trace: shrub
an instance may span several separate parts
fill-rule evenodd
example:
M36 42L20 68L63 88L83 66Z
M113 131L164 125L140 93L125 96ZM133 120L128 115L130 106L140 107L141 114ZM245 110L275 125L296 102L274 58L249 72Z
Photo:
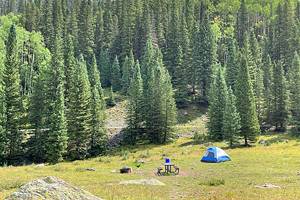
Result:
M226 185L225 184L225 180L223 179L210 179L210 180L199 183L199 185L212 186Z
M196 144L203 144L207 142L208 141L207 136L207 135L202 133L196 132L194 135L193 139Z

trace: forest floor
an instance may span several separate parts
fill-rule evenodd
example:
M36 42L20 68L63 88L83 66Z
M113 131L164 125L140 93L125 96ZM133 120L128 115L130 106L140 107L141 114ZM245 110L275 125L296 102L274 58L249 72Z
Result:
M24 184L30 181L41 177L50 176L56 176L72 184L88 191L95 195L108 200L122 199L165 199L208 199L227 200L232 199L275 200L300 199L300 192L299 188L300 184L300 141L290 138L286 135L274 135L260 137L261 142L250 148L242 148L228 149L225 144L221 143L213 144L224 148L227 153L231 156L232 161L218 164L211 164L201 163L200 160L206 149L206 145L194 145L191 140L186 138L178 140L174 143L162 146L143 146L132 149L125 149L115 152L113 155L95 158L91 160L61 163L56 165L48 166L34 165L18 167L5 167L0 169L0 199L3 199ZM156 170L163 162L163 156L169 156L176 165L180 167L180 175L161 177L155 175ZM152 179L156 179L166 184L165 186L138 185L120 185L119 181L142 179ZM129 166L133 168L133 174L119 174L119 169L123 166ZM281 187L270 189L263 189L255 187L266 183L271 184ZM144 164L138 167L137 160L143 160ZM87 171L86 168L94 168L96 171Z
M47 176L55 176L107 200L149 200L169 199L206 200L251 200L275 200L300 199L300 140L293 138L286 134L273 134L259 137L258 142L248 149L243 147L230 149L223 143L196 145L191 138L194 133L206 133L205 125L206 120L205 109L192 106L187 109L179 110L179 122L175 130L181 138L176 141L167 145L143 145L133 148L125 148L119 149L109 155L83 161L66 162L55 165L35 165L16 167L6 167L0 168L0 199L3 199L24 184L35 179ZM200 163L200 160L208 145L215 145L224 149L231 157L233 161L217 164ZM170 157L173 163L180 167L180 174L176 176L168 176L162 177L155 174L157 167L162 166L164 156ZM116 107L108 110L108 125L113 126L123 126L125 121L117 117L124 116L125 103L121 101ZM164 186L142 185L121 185L119 181L134 180L139 179L156 179L164 183ZM133 174L119 174L119 169L124 166L133 167ZM280 187L270 188L257 188L265 184L269 184ZM96 171L86 170L92 168Z

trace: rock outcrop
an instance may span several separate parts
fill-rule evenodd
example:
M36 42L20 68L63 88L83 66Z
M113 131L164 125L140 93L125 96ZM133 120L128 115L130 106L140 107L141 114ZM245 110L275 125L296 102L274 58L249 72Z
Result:
M62 200L101 200L101 199L83 190L73 186L58 178L54 177L45 177L47 178L38 179L28 183L21 187L18 191L14 192L11 196L7 197L6 200Z

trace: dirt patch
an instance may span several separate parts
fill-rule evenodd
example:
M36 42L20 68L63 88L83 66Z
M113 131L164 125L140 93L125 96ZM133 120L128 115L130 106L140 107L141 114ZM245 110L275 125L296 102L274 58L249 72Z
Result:
M164 186L165 184L156 179L139 179L137 180L130 180L126 181L122 181L118 184L125 185L149 185L160 186Z

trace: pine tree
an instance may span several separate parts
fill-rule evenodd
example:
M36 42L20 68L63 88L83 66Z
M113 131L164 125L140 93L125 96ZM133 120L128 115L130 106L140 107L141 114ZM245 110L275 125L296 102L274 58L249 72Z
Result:
M133 76L130 82L130 85L128 91L129 102L127 108L128 112L127 117L127 122L128 126L126 136L126 141L130 144L135 144L140 137L141 137L140 134L142 134L143 110L142 111L143 95L143 81L141 77L139 61L135 65L133 72Z
M171 4L171 14L169 24L168 26L168 30L166 38L166 44L167 50L165 55L164 56L164 60L168 70L173 80L175 73L175 69L177 65L179 64L175 63L179 53L178 47L179 49L180 41L180 34L179 36L180 30L180 25L179 16L178 5L177 0L173 0Z
M264 90L265 108L265 119L263 120L269 124L271 124L272 119L273 105L273 91L272 93L273 87L273 65L270 56L267 56L267 59L264 64L263 71L263 80Z
M64 79L65 87L65 101L66 107L68 110L69 106L69 102L71 94L71 87L73 86L74 82L75 71L76 65L76 61L74 53L74 48L71 35L68 35L66 38L65 46L64 59L64 67L65 81ZM68 112L66 112L68 119Z
M300 59L297 53L296 52L294 57L293 64L293 65L290 71L289 78L289 87L290 95L291 115L291 125L293 126L292 131L297 134L299 134L300 132L300 92L299 94L300 88Z
M112 65L111 74L111 82L113 90L114 91L120 91L121 87L122 87L121 84L121 76L120 67L118 59L118 57L116 56Z
M96 20L95 31L94 35L95 39L94 38L95 49L94 51L96 55L100 56L101 52L103 48L103 43L104 43L103 39L104 35L104 26L103 15L103 11L100 7L99 10L97 12Z
M217 68L215 76L210 90L209 103L208 115L209 121L207 127L208 125L208 132L209 136L212 140L219 141L223 140L224 138L223 129L222 131L223 126L224 110L225 112L224 102L226 102L226 99L228 95L227 92L227 88L224 76L224 73L220 65Z
M292 66L292 62L294 54L294 53L297 49L299 44L296 40L298 39L297 32L296 24L294 18L293 8L291 0L287 0L280 4L279 5L277 9L277 15L275 23L275 38L274 53L275 53L274 57L277 61L281 61L284 69L285 73L288 73L289 68Z
M116 104L114 96L113 89L111 86L109 92L109 97L107 103L108 106L112 107L116 105Z
M185 77L182 85L185 85L186 88L190 82L188 77L192 77L193 76L192 71L192 60L191 55L192 57L191 38L191 34L189 33L188 26L186 22L184 17L182 17L180 30L181 29L182 30L180 36L180 45L182 48L182 54L183 70L184 68L183 74ZM187 91L186 92L187 94Z
M104 30L103 36L104 34L103 41L103 50L106 49L110 49L112 45L114 37L115 37L114 33L113 20L112 15L110 9L106 9L104 12L103 17L104 25L103 32Z
M123 15L117 19L121 20L119 22L120 25L119 26L120 31L118 37L120 38L120 42L119 44L121 48L120 56L120 60L122 64L126 56L129 56L131 49L132 51L133 45L133 38L132 40L133 34L133 30L134 26L132 25L133 15L135 13L130 12L132 9L134 2L129 2L133 0L130 0L122 2L122 10L121 15Z
M134 65L135 65L134 58L132 51L130 53L130 57L126 57L122 67L122 89L123 93L127 94L128 89L130 84L130 79L131 81Z
M165 143L169 141L173 138L173 127L176 123L177 121L177 110L175 100L175 94L174 94L171 80L171 76L169 74L167 70L163 65L162 58L159 58L159 63L162 69L163 77L162 88L161 86L160 90L162 101L161 100L162 108L162 119L163 121L162 132L160 140L161 143Z
M72 36L72 41L74 48L74 54L77 58L80 54L79 50L78 35L78 29L77 16L78 10L79 4L78 6L78 1L75 1L72 7L71 12L68 17L67 19L66 26L67 32L66 34L67 36L70 35Z
M187 79L186 66L184 62L183 61L183 55L182 50L180 44L176 49L176 53L174 69L173 79L173 83L175 88L175 96L177 105L181 106L185 106L187 102L187 95L188 97L187 90Z
M226 98L224 114L223 119L223 128L222 128L224 135L224 139L228 142L230 147L238 143L239 138L240 134L240 127L241 129L240 121L240 117L236 107L236 98L231 88L229 86L228 93L228 97Z
M288 104L288 97L286 79L284 73L283 67L281 63L277 64L276 63L273 72L273 102L273 108L272 123L276 126L276 130L279 131L285 131L286 129L289 115Z
M245 42L244 40L243 44L243 48L241 49L241 53L246 56L247 62L248 67L250 76L251 83L254 94L255 96L256 94L256 87L257 79L256 81L257 75L258 66L256 65L255 58L253 56L251 49L250 43L250 39L248 34L247 31L244 35Z
M248 32L249 27L248 23L248 18L249 18L247 9L246 5L245 0L241 0L241 3L240 8L238 12L237 20L236 25L236 36L239 47L242 48L244 47L245 37L246 32Z
M91 95L91 91L86 64L82 56L81 57L76 68L76 72L74 78L74 84L72 89L71 87L71 91L72 96L70 98L70 107L69 107L71 115L68 121L68 134L69 138L68 143L68 157L72 160L79 159L83 159L87 157L88 153L91 135L91 125L90 127L91 119L90 101Z
M148 104L150 107L148 114L147 112L145 118L146 122L146 126L148 137L151 143L165 143L171 139L172 139L172 127L176 122L176 107L175 102L174 95L171 82L171 78L163 64L162 59L162 55L159 49L156 49L155 55L153 59L155 59L150 78L148 81L150 82L148 90L144 91L150 98L145 100L150 102Z
M192 0L186 0L185 3L185 16L186 20L185 20L187 24L188 30L190 34L190 36L195 25L195 2Z
M81 0L80 8L78 16L78 25L79 29L78 36L79 50L82 55L83 55L87 62L88 63L90 63L92 58L90 58L91 53L92 54L94 47L94 36L93 21L92 4L91 0L83 0L82 2Z
M256 74L255 92L255 96L256 108L258 118L260 126L263 124L265 115L265 102L264 89L263 70L259 68L258 67Z
M49 129L46 134L47 134L46 145L46 160L51 163L55 163L59 162L63 160L63 156L66 152L68 135L67 137L67 126L65 114L65 109L64 86L64 76L63 53L62 55L60 36L56 36L54 42L53 47L53 54L51 64L47 72L46 80L47 84L46 93L46 100L45 102L47 106L46 111L46 116L48 116L46 123Z
M90 72L91 94L91 103L90 101L91 107L90 105L91 111L91 141L90 148L89 152L91 156L95 156L100 154L104 152L105 150L107 138L106 134L105 121L105 104L103 90L101 85L100 76L99 72L97 68L96 59L93 55L91 71Z
M226 82L229 88L230 87L234 92L235 90L235 86L237 81L238 69L237 52L236 43L234 38L228 38L227 47L227 53L226 70Z
M237 107L241 120L241 135L244 139L246 147L248 144L249 146L249 142L255 141L256 137L260 130L259 129L259 125L256 110L255 99L250 78L248 63L246 58L245 55L241 55L240 66L236 87Z
M47 138L45 132L45 126L46 128L45 119L45 98L43 94L45 90L45 73L43 70L39 76L38 76L34 86L33 91L30 98L29 115L29 120L31 127L34 131L30 138L30 139L27 145L29 149L28 151L31 157L34 162L45 162L46 160L46 144Z
M200 11L200 20L199 31L196 35L196 40L194 44L197 48L192 51L200 51L195 54L194 61L194 68L196 72L196 76L198 77L197 83L200 89L200 99L207 103L209 90L213 72L213 66L215 65L216 53L215 39L214 34L211 28L209 17L207 13L207 7L202 0Z
M143 1L144 5L143 6L143 11L141 15L141 16L136 17L136 22L134 39L133 44L134 50L134 54L136 59L141 60L142 56L145 54L145 50L144 52L147 42L148 38L151 37L151 15L148 3L147 1Z
M53 36L54 32L53 23L53 7L52 0L45 0L45 1L43 4L42 13L43 13L40 25L41 27L41 32L42 32L45 39L45 44L47 48L51 49L52 46L51 42L52 42L51 40Z
M98 68L101 73L101 83L103 87L109 87L111 84L111 66L109 58L109 55L107 50L101 50L100 57L98 61Z
M5 128L7 143L6 150L7 154L7 158L13 160L22 155L23 151L23 143L25 136L19 129L20 127L20 122L22 105L20 93L20 83L19 64L19 60L17 46L17 36L15 24L10 27L9 33L6 44L6 56L4 64L3 80L4 84L4 98L5 110L4 114L5 120Z

